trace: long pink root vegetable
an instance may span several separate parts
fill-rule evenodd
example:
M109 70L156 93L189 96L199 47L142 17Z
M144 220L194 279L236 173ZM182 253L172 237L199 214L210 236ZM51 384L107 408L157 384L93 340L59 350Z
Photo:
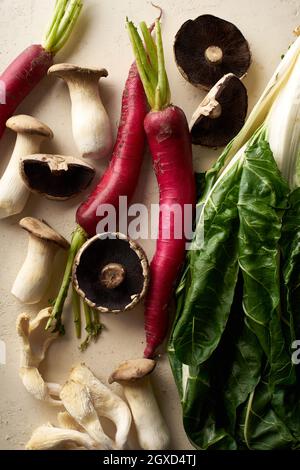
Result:
M112 204L117 210L120 196L127 196L130 200L137 185L143 158L145 143L144 119L148 110L145 94L135 62L130 69L123 93L120 123L111 161L109 166L96 187L86 201L79 206L76 216L77 227L73 234L69 255L62 284L54 305L51 317L48 322L47 329L55 321L55 327L63 333L62 316L64 304L70 286L72 268L75 256L79 249L86 240L87 236L95 236L97 225L101 218L97 214L97 209L103 204Z
M186 210L188 205L193 210L196 202L196 192L192 161L192 146L186 117L180 108L170 105L170 91L164 63L163 47L159 20L156 24L156 32L157 44L155 44L144 23L140 24L147 49L146 53L141 38L132 22L126 22L135 55L138 68L150 106L153 110L145 117L144 126L153 160L153 164L159 186L160 204L159 232L155 254L150 266L150 285L146 300L145 311L145 326L147 347L144 352L144 357L153 357L157 347L161 344L166 335L168 327L168 306L172 297L174 285L184 260L185 254L184 217L186 226L192 226L192 210ZM180 207L181 217L177 212ZM175 228L175 222L180 224Z
M103 204L110 204L117 209L120 196L126 196L130 200L136 188L141 168L145 144L145 135L143 123L147 112L147 103L142 83L135 63L131 66L122 97L121 115L117 137L109 167L104 174L94 190L85 202L81 204L77 211L76 218L77 222L85 231L90 236L96 235L96 227L101 218L97 213L97 209Z
M6 127L5 125L7 120L15 111L18 106L47 73L48 68L53 64L53 57L64 45L68 39L81 10L82 4L82 0L58 0L55 7L53 19L49 28L43 45L32 45L25 49L7 68L0 76L1 87L4 91L6 103L0 105L0 138Z
M192 226L192 220L188 220L192 215L192 211L185 211L186 216L184 221L185 205L195 205L195 183L192 165L192 150L188 125L185 115L181 109L175 106L170 106L160 111L148 113L144 125L153 161L154 168L159 186L159 198L160 208L159 231L155 254L150 266L150 287L146 298L145 311L145 326L147 346L144 352L145 357L152 357L156 349L162 342L166 335L168 327L168 308L174 289L174 285L184 261L186 241L184 235L184 222ZM175 222L180 223L182 231L176 234L175 229ZM176 215L176 206L182 210Z

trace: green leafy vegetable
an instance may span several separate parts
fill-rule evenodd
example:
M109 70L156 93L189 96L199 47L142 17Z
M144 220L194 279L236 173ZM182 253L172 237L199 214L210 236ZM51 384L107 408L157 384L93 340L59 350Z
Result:
M192 443L199 449L300 449L300 374L292 356L300 336L300 188L294 189L298 181L300 146L300 38L298 38L286 54L239 134L226 148L210 171L206 173L203 191L198 204L202 214L197 222L192 248L188 253L185 268L177 289L177 311L169 343L169 358L182 403L184 427Z

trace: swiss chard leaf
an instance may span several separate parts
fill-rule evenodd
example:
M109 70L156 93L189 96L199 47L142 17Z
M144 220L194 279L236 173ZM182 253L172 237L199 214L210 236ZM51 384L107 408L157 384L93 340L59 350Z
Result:
M189 252L189 275L190 283L187 287L185 299L174 332L174 348L177 356L184 364L197 365L206 361L218 345L227 322L233 298L238 271L237 247L238 223L238 216L237 205L240 179L241 175L241 165L236 164L223 179L223 183L210 197L203 211L204 219L204 225L199 222L197 227L198 235L200 230L204 230L204 237L202 247Z
M239 433L241 441L240 447L244 446L249 449L256 450L269 450L290 449L294 447L297 442L284 420L281 419L274 410L272 404L272 394L267 383L262 380L250 396L241 413L239 427Z
M298 188L291 193L289 200L289 208L284 215L283 222L281 242L283 267L283 276L285 288L285 321L289 328L290 345L296 339L300 339L300 188Z
M244 294L243 303L248 325L256 335L269 361L270 367L270 373L269 380L273 383L287 382L291 380L291 362L286 347L280 319L280 287L279 264L279 242L281 235L281 231L283 210L287 207L287 200L289 190L278 169L269 146L262 134L256 141L247 148L240 187L238 207L240 221L239 238L239 253L238 257L244 280Z

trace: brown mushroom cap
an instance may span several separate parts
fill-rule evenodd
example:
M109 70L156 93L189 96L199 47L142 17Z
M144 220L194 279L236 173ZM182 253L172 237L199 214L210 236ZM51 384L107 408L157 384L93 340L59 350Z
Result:
M31 135L37 135L45 137L52 139L53 137L53 133L51 129L46 125L40 121L28 115L16 115L8 119L6 123L6 127L12 130L17 133L21 133Z
M102 77L107 77L109 72L105 69L88 68L80 67L72 64L64 63L60 64L56 64L52 66L48 69L48 75L53 75L61 78L65 78L80 77L80 76L85 77L89 77L95 79L99 79Z
M67 240L53 229L52 227L48 225L45 221L31 217L26 217L20 220L19 225L25 230L34 236L43 240L47 241L52 242L60 247L64 249L69 249L69 244Z
M133 308L144 296L147 290L149 282L149 267L146 255L141 247L136 243L124 235L119 233L106 233L97 235L86 242L81 248L76 256L73 268L73 284L80 296L84 298L88 305L102 312L109 312L118 313ZM104 268L113 265L118 266L119 271L115 273L117 275L120 270L120 265L124 270L124 276L122 276L121 282L113 283L107 283L103 282L103 276Z
M248 107L248 101L247 90L239 78L232 74L227 74L213 87L200 104L193 115L190 124L190 130L193 144L211 147L217 147L226 145L240 130L244 124Z
M36 154L22 157L20 163L20 170L25 184L30 191L41 194L50 199L61 200L65 200L75 196L86 189L90 184L94 177L95 171L93 167L79 159L69 156L42 154Z
M142 358L137 359L128 360L121 363L115 371L111 375L108 380L109 385L114 382L134 382L150 374L154 370L156 363L154 360Z
M195 86L199 86L205 89L209 89L225 74L232 73L241 78L247 71L251 62L251 55L248 43L244 36L235 25L227 21L212 15L203 15L193 20L189 20L184 23L176 34L174 46L175 59L178 67L185 79Z

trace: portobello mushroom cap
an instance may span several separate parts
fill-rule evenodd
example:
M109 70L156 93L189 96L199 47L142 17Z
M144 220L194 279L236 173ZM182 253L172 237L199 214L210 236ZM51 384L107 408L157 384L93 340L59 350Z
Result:
M216 84L209 92L193 114L190 124L190 130L193 144L211 147L216 147L225 146L240 131L244 124L247 113L248 105L248 101L247 90L239 78L232 74L227 74L220 80Z
M21 158L20 163L20 170L24 183L31 192L42 194L49 199L64 200L71 198L83 191L89 186L95 175L95 171L93 167L79 159L68 156L44 154L35 154Z
M76 290L82 298L86 301L88 305L102 312L109 312L118 313L132 308L145 296L149 282L149 266L147 258L142 248L136 243L121 233L103 233L95 236L87 241L81 248L77 254L73 268L73 283Z
M238 77L243 77L249 68L251 61L251 54L247 40L235 25L227 21L212 15L203 15L193 20L188 20L183 24L175 36L174 51L176 63L183 77L195 86L198 86L208 90L224 75L229 73L233 73Z

